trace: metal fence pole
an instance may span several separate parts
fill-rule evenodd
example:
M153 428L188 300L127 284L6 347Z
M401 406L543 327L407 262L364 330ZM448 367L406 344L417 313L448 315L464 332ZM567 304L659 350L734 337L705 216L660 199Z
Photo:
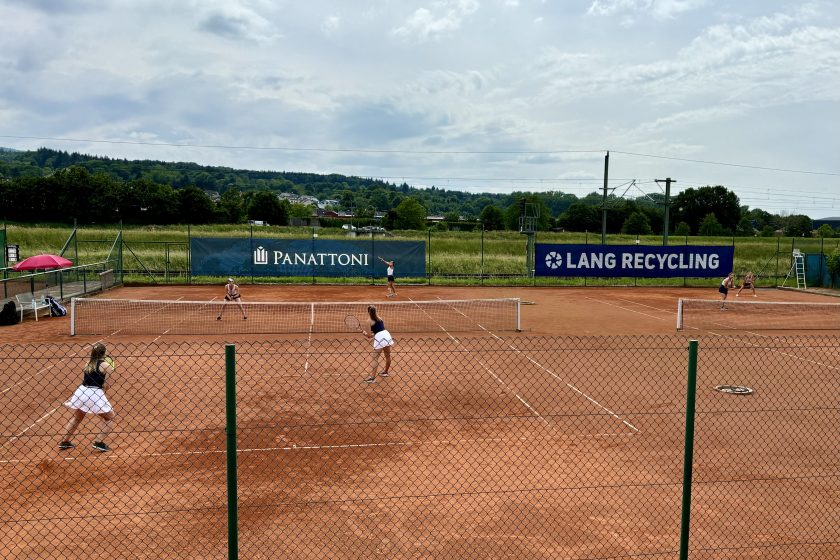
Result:
M237 453L236 430L236 397L235 386L236 378L235 355L235 344L227 344L225 348L226 378L226 432L228 515L228 560L238 560L238 509L237 480Z
M484 283L484 224L482 221L481 228L481 248L480 252L481 256L480 273L480 283L483 287Z
M431 285L431 258L432 254L431 233L431 227L428 230L428 254L427 277L427 281L428 285Z
M680 539L680 560L688 560L688 546L690 527L691 486L692 482L695 413L696 395L698 340L689 340L688 381L686 404L686 417L685 440L682 509Z

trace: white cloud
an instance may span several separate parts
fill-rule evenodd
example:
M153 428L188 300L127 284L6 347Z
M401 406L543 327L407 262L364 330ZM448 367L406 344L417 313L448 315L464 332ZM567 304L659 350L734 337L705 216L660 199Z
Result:
M321 26L322 32L326 35L330 35L337 31L340 25L340 19L337 15L332 15L325 18Z
M658 20L667 20L686 12L697 10L706 4L706 0L593 0L587 12L591 16L607 16L622 15L624 26L634 21L636 14L644 15L648 14Z
M460 29L463 19L479 10L479 0L443 0L432 3L432 9L419 8L400 26L392 31L395 36L406 39L414 39L421 41L434 39Z
M60 11L49 11L47 1L0 0L0 134L230 146L342 148L342 152L248 150L53 143L0 138L0 145L25 149L42 146L128 157L183 160L248 168L401 176L500 177L576 178L601 173L603 154L563 154L562 149L606 149L801 169L831 170L840 151L840 58L840 17L834 0L791 6L784 0L745 0L737 3L649 0L591 0L584 5L562 2L447 0L365 1L348 10L344 1L214 0L63 3ZM755 184L754 173L616 155L611 161L611 177L654 177L666 172L682 181ZM352 151L356 148L406 151L400 154ZM820 186L840 192L830 176ZM531 154L477 154L496 150ZM622 24L641 31L628 34Z

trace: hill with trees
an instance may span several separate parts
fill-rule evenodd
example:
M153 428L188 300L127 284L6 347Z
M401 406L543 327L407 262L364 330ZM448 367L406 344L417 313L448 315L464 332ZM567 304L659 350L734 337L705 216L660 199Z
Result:
M239 223L257 219L276 225L286 225L294 218L307 218L320 212L322 223L330 221L323 214L372 221L378 215L386 228L423 229L429 226L428 216L443 216L433 227L483 227L487 229L516 229L525 203L539 209L538 230L557 229L600 232L604 199L597 191L580 198L570 193L514 191L508 194L481 193L477 194L434 187L420 188L375 179L334 174L244 170L184 162L116 159L42 148L34 151L0 150L0 218L17 222L69 222L75 219L82 223L174 224ZM788 236L810 235L812 226L808 216L781 216L741 206L736 195L721 185L684 190L671 200L670 224L673 234L773 235L781 229ZM646 234L663 232L665 196L657 194L634 200L611 195L606 199L608 233Z

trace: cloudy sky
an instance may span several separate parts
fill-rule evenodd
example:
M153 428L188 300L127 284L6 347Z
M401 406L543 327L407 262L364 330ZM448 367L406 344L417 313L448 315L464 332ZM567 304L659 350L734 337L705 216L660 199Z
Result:
M194 162L238 168L348 174L473 192L562 191L582 196L603 187L604 154L610 150L609 181L616 194L635 198L662 190L655 179L674 178L673 193L691 187L722 184L736 192L744 204L776 213L805 213L815 218L840 215L840 1L713 0L231 0L0 0L0 146L22 149L50 148L117 157Z

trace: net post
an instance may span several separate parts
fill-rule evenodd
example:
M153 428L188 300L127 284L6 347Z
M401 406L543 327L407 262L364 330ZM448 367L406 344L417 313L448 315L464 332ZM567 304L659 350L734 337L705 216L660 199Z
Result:
M683 329L683 300L681 297L678 301L677 322L676 326L676 330L679 331Z
M521 299L516 297L516 332L521 332Z
M75 315L76 297L71 298L71 309L70 313L71 317L70 324L70 336L75 336Z
M691 488L692 482L695 413L697 369L698 341L692 338L689 342L687 391L686 404L686 418L684 464L681 525L680 534L680 551L679 556L680 560L688 560L688 546L690 527Z
M238 510L237 477L236 420L236 407L235 384L236 377L235 356L235 344L226 344L225 352L226 422L227 485L228 535L228 560L238 560Z

